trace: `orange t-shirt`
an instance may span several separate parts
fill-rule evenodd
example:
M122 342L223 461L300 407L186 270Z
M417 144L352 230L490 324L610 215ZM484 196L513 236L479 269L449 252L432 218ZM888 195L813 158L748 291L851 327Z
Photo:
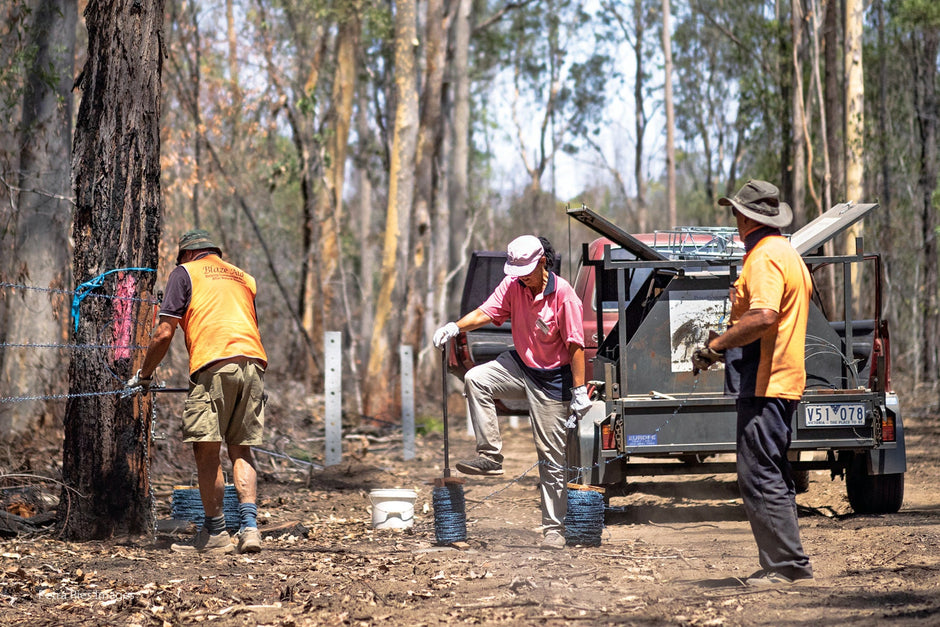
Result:
M751 309L769 309L779 313L778 324L758 340L742 348L742 357L727 365L737 371L740 377L738 397L769 397L795 400L801 398L805 385L805 338L812 287L810 274L800 255L783 235L765 235L746 255L741 273L734 285L735 291L731 313L731 324L735 324L745 312Z
M182 265L191 280L191 298L180 323L184 331L190 358L190 374L215 361L228 358L242 356L258 359L267 364L266 354L261 342L254 302L256 291L255 279L246 272L214 255L208 255Z

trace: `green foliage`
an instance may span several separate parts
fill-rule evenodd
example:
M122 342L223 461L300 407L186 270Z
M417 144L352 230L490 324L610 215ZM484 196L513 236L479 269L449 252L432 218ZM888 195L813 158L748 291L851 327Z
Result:
M443 421L440 417L433 415L421 415L416 420L416 434L421 436L433 433L443 433Z
M789 102L784 101L783 94L788 84L789 50L781 47L781 41L789 41L786 14L778 22L768 10L755 10L752 0L698 0L678 9L673 39L676 70L676 125L680 136L690 142L689 151L698 151L701 160L713 159L712 175L723 182L734 155L735 142L742 141L742 153L737 172L772 180L779 177L782 149L781 121L789 115ZM724 162L718 163L718 155L724 155ZM701 174L707 174L709 168L705 167Z
M919 29L933 29L940 28L940 4L935 0L895 0L889 3L889 10L904 27L912 30Z
M576 153L579 136L597 131L606 105L609 101L608 86L616 83L618 76L613 60L610 32L585 3L569 0L542 0L517 6L488 27L475 33L472 43L473 55L472 76L488 94L477 96L476 102L484 109L490 105L494 84L504 84L510 89L496 91L492 106L503 107L514 98L521 134L532 145L516 147L528 153L536 152L536 168L542 170L550 153L558 149ZM494 12L503 7L503 3L488 3L487 10ZM507 138L517 136L513 129L501 129ZM477 120L485 122L491 115L477 112ZM543 137L542 123L546 118L550 121Z
M2 10L3 25L0 29L0 120L11 120L15 110L19 107L37 52L36 38L29 33L30 18L32 11L28 3L23 0L14 0Z

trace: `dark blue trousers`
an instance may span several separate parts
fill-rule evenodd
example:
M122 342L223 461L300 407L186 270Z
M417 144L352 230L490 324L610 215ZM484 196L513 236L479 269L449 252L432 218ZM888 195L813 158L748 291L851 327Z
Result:
M737 465L738 483L749 522L758 547L760 566L765 570L778 572L792 579L812 577L812 568L801 544L795 498L795 488L787 455L791 440L791 419L798 401L761 397L737 399Z

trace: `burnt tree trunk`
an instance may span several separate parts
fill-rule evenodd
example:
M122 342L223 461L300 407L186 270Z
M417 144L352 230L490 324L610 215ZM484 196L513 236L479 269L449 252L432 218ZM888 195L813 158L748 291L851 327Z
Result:
M160 184L160 136L163 1L120 0L108 2L90 0L85 11L88 34L88 55L78 86L83 92L76 125L72 162L76 205L73 223L74 255L73 270L77 282L84 282L115 269L133 267L156 268L162 216ZM66 408L63 477L67 486L60 511L64 533L71 539L86 540L148 532L152 527L151 489L149 475L151 397L121 398L115 392L143 359L140 351L115 349L104 352L75 351L69 369L71 396ZM154 272L130 272L110 274L101 287L83 301L74 343L112 342L114 346L147 345L151 307L145 300L154 283Z
M70 286L68 236L71 207L68 201L70 182L68 164L73 114L71 89L73 77L77 14L76 0L35 0L31 3L30 24L26 30L35 49L24 92L20 133L19 190L7 205L15 209L13 251L0 262L0 273L8 281L37 288L0 293L0 341L7 343L62 343L66 335L68 301L58 290ZM61 375L66 361L66 351L29 350L0 350L0 387L4 396L61 395L65 390L66 383ZM55 401L32 400L0 404L0 437L11 437L41 426L57 425L62 419L62 404Z

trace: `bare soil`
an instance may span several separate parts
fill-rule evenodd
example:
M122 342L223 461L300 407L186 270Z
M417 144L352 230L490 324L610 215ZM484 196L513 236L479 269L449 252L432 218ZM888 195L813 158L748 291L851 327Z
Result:
M442 475L442 439L439 433L420 437L416 459L405 462L394 439L347 439L347 462L311 473L288 460L259 455L261 531L267 534L261 554L192 557L171 552L168 544L192 531L158 532L154 537L83 543L65 542L49 531L0 540L0 623L10 625L191 625L439 625L455 623L498 625L884 625L940 625L940 496L938 474L940 422L925 410L905 417L909 465L904 506L897 515L855 516L847 504L843 480L812 472L809 492L797 496L803 540L817 575L812 585L762 590L745 588L741 580L758 568L756 550L732 475L640 479L630 484L629 494L612 498L600 547L540 552L539 507L534 447L528 425L506 430L505 477L466 480L468 540L461 548L435 546L431 480ZM375 488L409 488L417 490L416 524L406 531L373 530L368 493ZM189 452L171 438L160 446L178 462L154 468L159 520L169 519L172 486L188 479ZM451 463L471 454L474 446L459 417L451 431ZM293 522L292 533L273 537L269 530Z

